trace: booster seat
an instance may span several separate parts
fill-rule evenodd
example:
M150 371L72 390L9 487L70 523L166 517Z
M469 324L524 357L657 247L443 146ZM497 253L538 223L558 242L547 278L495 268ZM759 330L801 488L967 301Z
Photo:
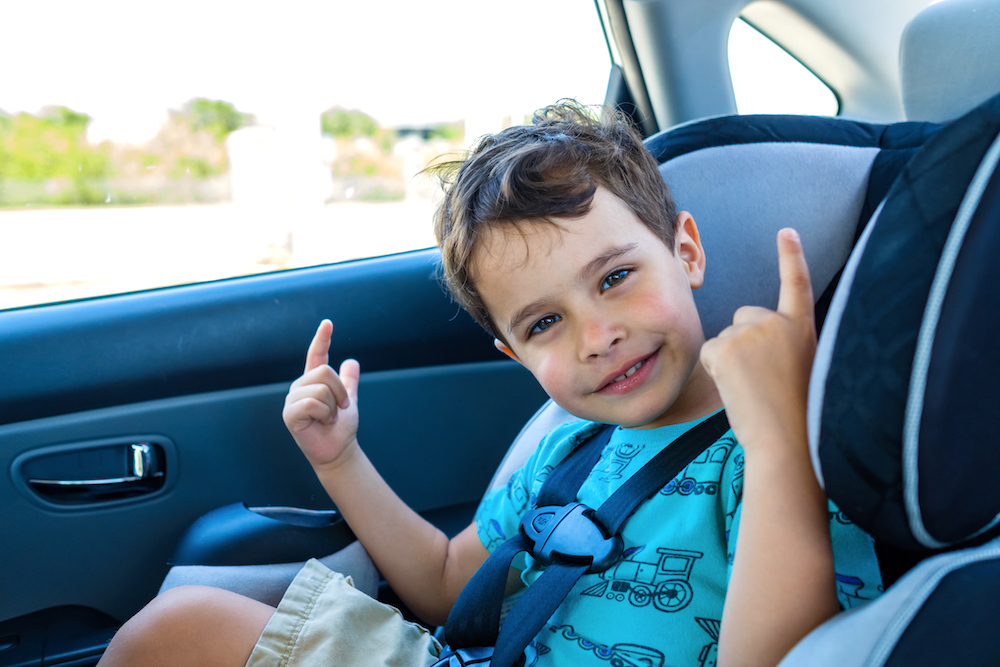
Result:
M818 477L844 512L877 539L916 558L944 551L909 571L879 599L835 618L805 638L781 665L830 665L999 664L1000 650L992 634L1000 608L1000 489L993 483L1000 459L989 417L1000 392L996 343L1000 330L1000 297L995 288L1000 269L996 259L1000 238L1000 94L939 132L903 171L878 215L871 221L845 270L820 341L810 389L810 444Z

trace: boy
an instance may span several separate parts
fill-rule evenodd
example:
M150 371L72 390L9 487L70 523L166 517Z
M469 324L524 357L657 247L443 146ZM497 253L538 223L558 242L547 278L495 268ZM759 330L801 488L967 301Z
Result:
M390 584L420 618L442 624L462 589L492 550L513 533L548 471L601 423L620 424L577 498L596 508L648 459L724 405L740 447L729 433L637 510L621 530L626 552L610 571L583 576L535 640L538 665L630 664L637 656L650 665L710 664L717 649L720 664L774 665L798 639L838 610L830 535L834 531L838 573L867 583L854 597L871 597L880 579L870 539L851 525L828 519L827 501L816 483L805 444L805 396L815 339L808 273L795 232L783 230L778 240L782 285L778 312L742 308L724 333L706 345L691 291L703 284L706 261L695 222L687 212L677 213L654 161L631 126L613 113L598 121L576 104L564 104L536 113L536 126L512 128L484 140L454 171L435 223L446 282L454 297L495 337L496 348L528 368L556 403L583 420L554 430L507 486L486 497L473 524L450 540L406 507L373 469L357 442L359 364L347 359L336 374L327 364L332 324L324 320L308 350L305 373L289 388L284 421L335 503ZM102 664L244 664L379 664L433 664L438 648L426 634L311 563L296 579L277 610L221 590L179 589L155 600L117 635ZM510 591L537 578L540 570L531 561L508 582Z

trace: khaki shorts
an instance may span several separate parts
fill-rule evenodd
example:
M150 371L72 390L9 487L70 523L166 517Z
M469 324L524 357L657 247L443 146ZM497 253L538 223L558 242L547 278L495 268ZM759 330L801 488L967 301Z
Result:
M293 580L260 638L247 663L247 667L377 666L424 667L437 661L441 646L423 626L405 620L397 609L383 604L354 588L351 579L331 571L316 560L310 560Z

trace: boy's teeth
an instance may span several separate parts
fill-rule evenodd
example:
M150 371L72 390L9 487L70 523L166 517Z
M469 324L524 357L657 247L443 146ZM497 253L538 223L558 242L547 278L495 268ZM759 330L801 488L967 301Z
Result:
M619 382L627 378L633 374L643 365L644 361L639 361L636 365L629 369L622 375L614 379L613 382Z

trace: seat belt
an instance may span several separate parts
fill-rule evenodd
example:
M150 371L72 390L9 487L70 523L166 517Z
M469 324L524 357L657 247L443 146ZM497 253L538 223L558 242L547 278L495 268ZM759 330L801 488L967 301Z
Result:
M445 629L449 646L435 667L462 667L466 665L489 665L493 667L512 667L523 663L525 650L582 575L605 571L615 564L622 554L623 544L619 531L622 525L643 502L659 490L730 428L724 411L720 411L681 435L656 455L631 477L595 511L575 500L581 486L597 462L615 427L607 425L570 453L550 474L540 489L535 507L522 517L518 534L501 544L479 569L462 591L449 616ZM526 551L546 567L538 579L528 587L500 627L500 611L511 561L521 551Z

